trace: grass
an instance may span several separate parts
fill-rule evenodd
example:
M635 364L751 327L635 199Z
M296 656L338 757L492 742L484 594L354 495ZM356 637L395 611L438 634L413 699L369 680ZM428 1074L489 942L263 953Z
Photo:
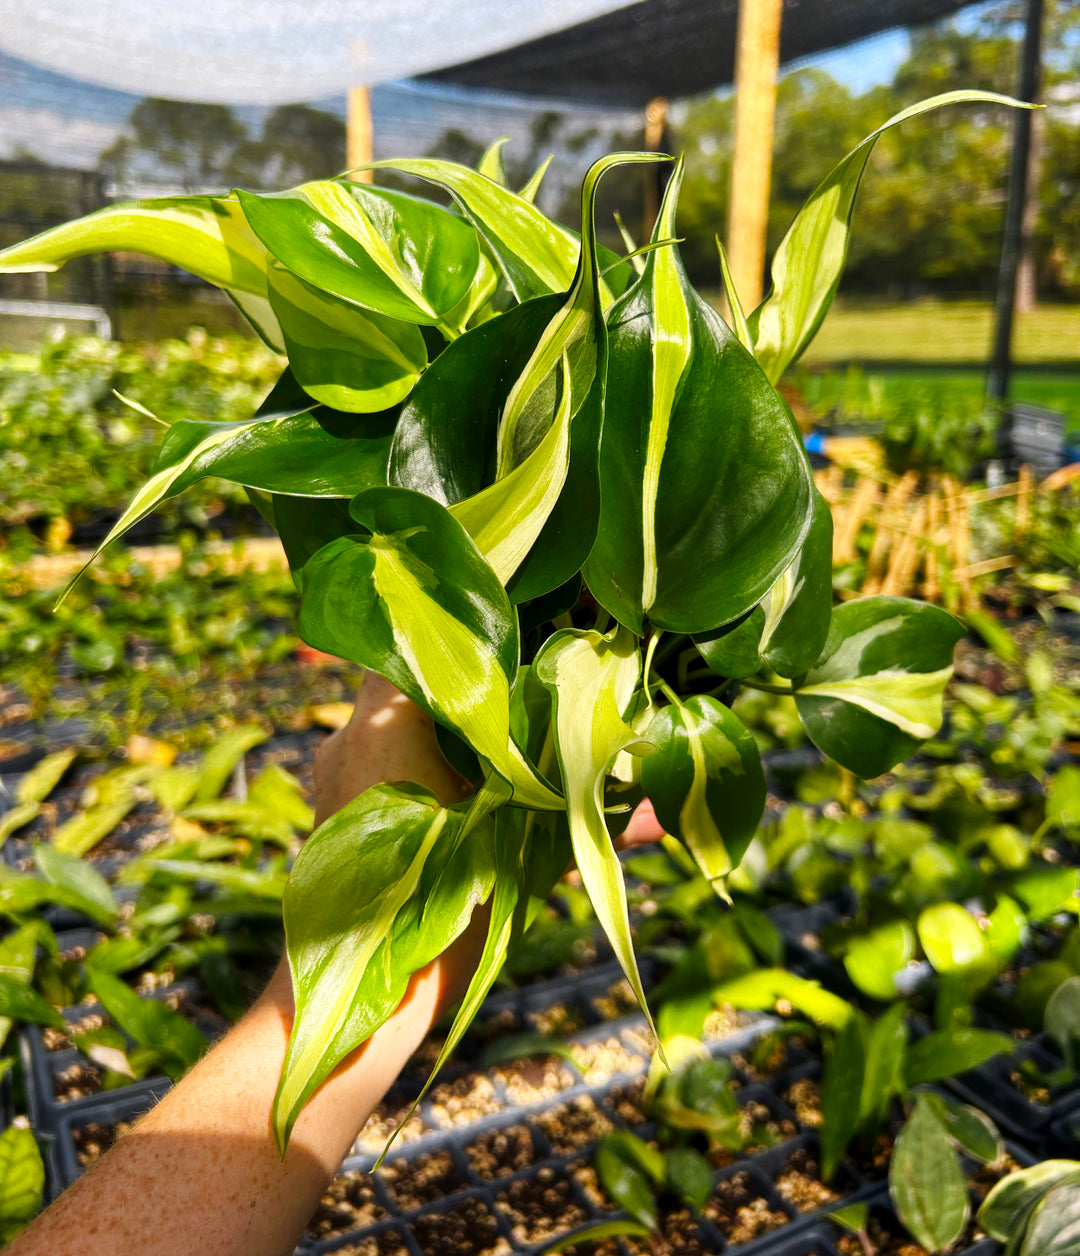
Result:
M842 421L881 421L917 410L937 411L946 424L950 417L977 416L982 409L993 330L993 306L987 302L926 300L899 305L836 302L794 374L805 400L822 414L830 412ZM1010 382L1010 398L1061 412L1066 416L1066 430L1073 441L1080 437L1080 306L1047 305L1017 317L1014 332L1014 368Z
M880 362L957 363L985 364L990 354L995 314L991 303L971 301L946 302L925 300L898 305L886 305L839 302L831 309L804 360L807 365L865 361ZM1080 369L1080 305L1043 305L1030 313L1016 315L1013 340L1014 360L1019 363L1074 361Z

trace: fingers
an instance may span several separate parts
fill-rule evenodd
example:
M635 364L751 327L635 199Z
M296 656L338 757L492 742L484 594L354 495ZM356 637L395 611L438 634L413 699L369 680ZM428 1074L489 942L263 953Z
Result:
M657 842L665 835L665 831L657 819L652 803L646 798L638 805L622 835L620 845L624 847L647 844Z

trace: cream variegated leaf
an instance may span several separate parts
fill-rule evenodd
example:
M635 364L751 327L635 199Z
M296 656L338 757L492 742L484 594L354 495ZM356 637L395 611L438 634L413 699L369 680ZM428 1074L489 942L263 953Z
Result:
M702 696L672 703L660 711L649 726L648 737L656 746L655 752L641 762L641 784L666 832L681 839L691 852L702 874L723 894L723 879L738 865L759 824L764 807L766 786L756 741L733 712L711 697Z
M515 803L540 809L562 809L562 799L537 774L511 736L509 702L518 664L518 624L501 583L459 523L439 503L407 489L376 489L356 497L349 510L359 526L356 535L341 537L323 547L305 564L300 633L309 644L372 669L389 679L438 721L455 731L513 787Z
M603 815L603 785L608 770L620 752L635 746L647 752L651 747L623 718L640 676L641 661L637 638L625 628L618 627L605 635L592 631L563 630L551 637L535 660L535 673L552 694L555 710L555 742L563 780L571 837L577 866L601 924L644 1012L649 1015L631 938L623 872Z
M889 129L913 117L941 107L958 104L978 103L1027 108L1034 107L1003 95L977 90L959 90L935 96L902 110L867 137L832 170L803 205L772 259L772 289L759 307L748 318L756 358L774 384L807 347L823 321L838 286L846 259L850 220L858 189L878 138Z
M955 618L939 608L899 597L867 597L835 607L825 648L816 665L796 683L795 698L801 720L814 744L830 757L864 777L876 777L913 752L921 742L934 735L941 725L944 688L952 672L952 650L965 630Z

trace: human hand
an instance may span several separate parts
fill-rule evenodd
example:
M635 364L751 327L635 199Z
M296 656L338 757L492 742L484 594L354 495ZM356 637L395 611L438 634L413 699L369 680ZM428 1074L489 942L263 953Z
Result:
M411 780L431 791L445 806L461 800L471 791L468 783L447 764L439 749L433 721L386 680L370 672L365 675L349 724L326 739L315 760L316 823L320 823L374 784L385 781ZM477 910L467 931L438 959L440 1002L444 1005L462 993L479 961L486 937L489 914L486 906ZM642 801L617 841L619 847L655 842L664 835L649 800Z

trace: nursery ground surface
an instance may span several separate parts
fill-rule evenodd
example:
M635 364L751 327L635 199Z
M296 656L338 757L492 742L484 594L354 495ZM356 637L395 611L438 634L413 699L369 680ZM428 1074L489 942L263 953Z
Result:
M273 961L282 873L302 838L313 756L325 731L305 708L296 707L289 728L267 718L266 692L303 681L294 664L280 662L237 689L232 734L220 722L204 736L151 720L148 739L111 752L21 719L8 726L23 739L0 762L7 816L30 766L66 745L78 751L35 816L5 838L4 879L34 877L34 842L52 843L113 790L123 794L127 810L82 853L114 898L115 905L93 919L75 903L47 903L41 916L56 933L57 957L35 980L71 1028L19 1028L11 1096L41 1141L53 1194L90 1165L183 1071L185 1057L239 1014ZM623 1216L602 1185L594 1159L599 1140L620 1130L665 1145L643 1088L653 1043L572 879L563 886L511 962L452 1064L410 1116L442 1039L430 1037L365 1128L308 1224L301 1251L450 1256L536 1252L577 1228ZM828 1181L821 1175L822 1059L819 1031L782 997L767 1011L740 1011L720 999L704 1023L711 1055L730 1061L735 1113L728 1147L707 1141L708 1196L698 1212L667 1200L661 1238L670 1252L743 1251L762 1256L834 1256L867 1250L828 1215L850 1205L867 1205L866 1235L876 1256L919 1256L889 1203L887 1173L897 1121L868 1142L854 1142ZM768 884L735 900L762 906L787 969L847 998L859 999L834 944L865 910L835 876L859 844L909 841L921 823L946 840L982 752L997 745L1004 729L963 723L961 702L935 752L895 778L855 792L806 745L792 744L775 704L745 713L766 745L770 792L764 834L771 861L797 828L810 858L775 867ZM1076 1155L1080 1095L1054 1041L1021 1028L1015 1052L956 1080L950 1093L987 1109L1009 1142L992 1169L965 1163L967 1187L976 1203L1003 1172L1052 1154ZM706 909L685 904L687 885L657 847L625 859L635 931L648 987L664 1007L664 978L694 944L695 921ZM1057 723L1025 693L1023 666L1003 667L972 641L960 650L961 684L983 676L1031 722L1028 743L1042 737L1050 779L1077 758L1079 727L1067 712ZM123 1004L105 1012L83 976L103 956L138 998L158 1001L203 1037L189 1041L175 1026L157 1040L133 1046ZM1022 830L1041 814L1043 787L1009 757L975 771L994 818ZM1029 948L990 990L1006 1003L1027 970L1069 951L1069 917L1053 913L1033 926ZM1080 649L1068 634L1052 636L1021 633L1025 657L1052 643L1054 694L1077 689ZM110 1030L126 1034L138 1081L115 1073L79 1046ZM183 801L162 786L162 758L206 782L201 799ZM604 1256L636 1256L650 1245L633 1236L592 1241L572 1249ZM912 968L914 1025L934 976L922 959ZM279 788L287 773L292 826L280 824L281 793L266 807L266 781ZM997 1251L971 1223L959 1246L982 1254ZM385 1167L371 1172L386 1137L406 1120ZM1004 1027L1000 1004L977 1012L982 1026ZM879 817L899 796L907 799L890 828ZM172 911L168 928L150 927L167 902ZM149 765L140 778L123 777L138 761ZM329 668L322 686L348 681Z

